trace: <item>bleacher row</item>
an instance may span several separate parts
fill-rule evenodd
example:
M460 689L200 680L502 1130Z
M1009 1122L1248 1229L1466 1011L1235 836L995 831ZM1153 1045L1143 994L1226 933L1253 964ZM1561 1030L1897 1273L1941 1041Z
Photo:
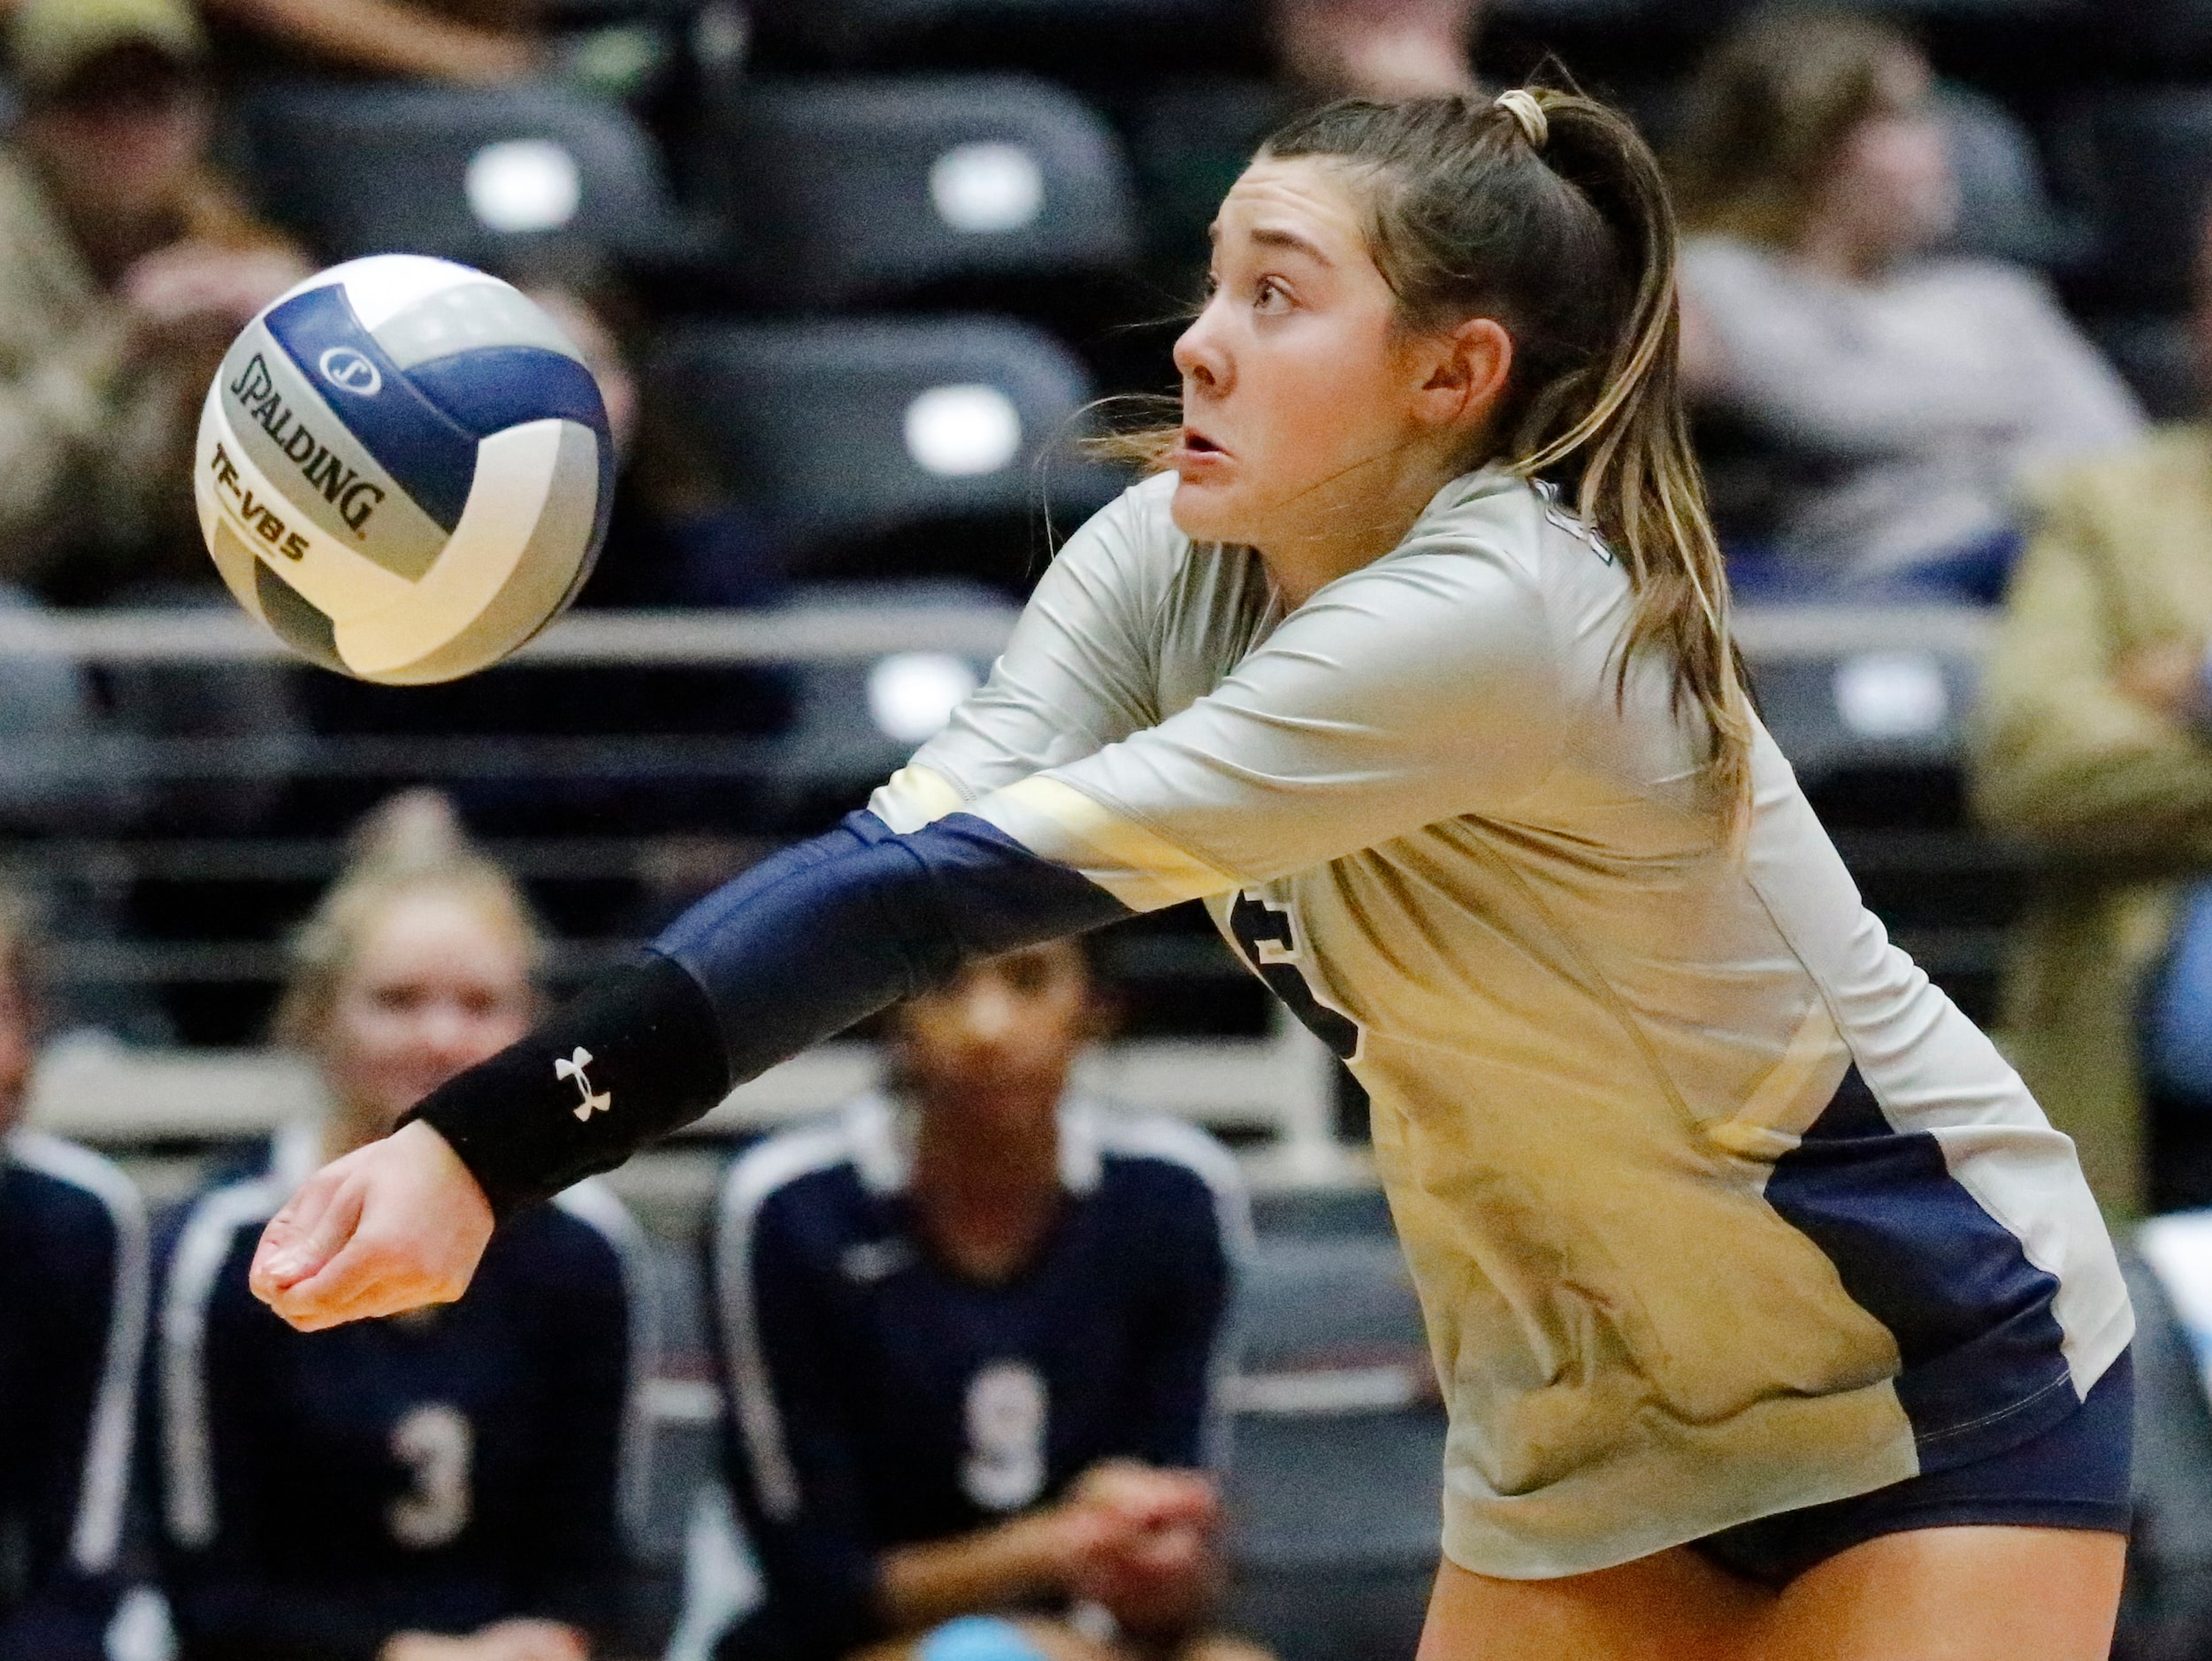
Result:
M1161 214L1181 147L1238 154L1284 96L1264 79L1258 8L1221 0L838 1L735 10L723 0L561 0L555 20L585 42L625 31L659 42L637 60L667 66L624 103L565 85L469 89L292 82L240 89L229 148L271 213L325 258L399 248L442 254L547 281L620 277L639 303L644 394L706 494L764 532L800 580L757 624L804 637L800 615L953 610L994 620L1034 572L1047 524L1062 534L1119 482L1074 446L1094 394L1160 388L1170 316L1190 274L1195 226ZM555 928L584 941L631 932L669 898L638 869L719 837L724 867L753 843L807 831L849 804L913 737L884 689L962 685L988 653L886 666L853 653L824 663L795 648L757 653L746 675L715 650L511 669L447 693L385 696L300 677L307 731L58 747L52 766L137 782L81 816L89 838L19 855L86 876L77 971L154 976L169 992L144 1034L237 1044L255 1033L276 935L303 905L346 817L409 777L455 782L479 829L529 838ZM2195 398L2193 358L2178 320L2197 204L2212 173L2212 31L2193 0L2147 0L2116 28L2076 0L1925 0L1881 8L1925 22L1955 80L1947 100L1966 205L1961 245L2040 265L2082 307L2155 408L2178 411ZM1801 768L1836 781L1824 800L1875 886L1896 892L1937 972L1982 1011L2015 861L1986 854L1960 823L1952 762L1971 692L1971 622L1879 616L1780 623L1795 644L1764 653L1757 615L1744 627L1772 722ZM1686 65L1740 7L1640 0L1521 0L1486 12L1484 64L1503 77L1550 45L1663 133ZM141 649L127 665L100 658L126 702L160 703L172 660ZM1965 902L1913 892L1928 869L1995 869L1994 884ZM1203 931L1170 922L1154 957L1190 966L1206 956ZM253 837L286 877L256 882L225 850ZM613 838L639 852L592 871L581 844ZM901 593L849 586L853 575L942 586Z

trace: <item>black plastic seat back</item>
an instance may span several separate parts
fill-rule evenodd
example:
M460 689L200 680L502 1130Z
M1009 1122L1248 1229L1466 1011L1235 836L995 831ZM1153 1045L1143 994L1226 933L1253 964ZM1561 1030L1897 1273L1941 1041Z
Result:
M2096 287L2118 302L2141 307L2178 305L2186 296L2208 203L2212 202L2212 89L2190 88L2131 91L2101 96L2079 105L2063 126L2059 154L2065 187L2087 212L2097 239Z
M1040 331L1005 319L957 318L689 326L666 339L647 371L647 400L662 408L714 491L804 541L841 532L869 532L931 518L1026 514L1042 500L1075 513L1099 505L1120 486L1119 477L1072 454L1068 441L1090 394L1083 370L1066 349Z
M751 295L768 304L827 310L891 299L953 279L1110 270L1126 264L1136 247L1128 169L1118 142L1101 119L1066 91L1024 76L757 81L742 87L721 113L698 172L731 226L731 258Z
M622 109L547 87L486 89L295 82L264 88L246 102L245 122L254 169L272 210L333 258L394 251L425 254L506 270L538 268L552 259L601 256L658 260L682 248L687 236L669 195L657 152L643 129Z

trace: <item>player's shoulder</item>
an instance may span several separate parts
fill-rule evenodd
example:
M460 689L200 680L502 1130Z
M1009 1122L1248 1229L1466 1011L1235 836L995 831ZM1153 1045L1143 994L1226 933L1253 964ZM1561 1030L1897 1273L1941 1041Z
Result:
M1147 1193L1161 1203L1202 1208L1222 1231L1240 1236L1249 1229L1249 1198L1242 1171L1230 1150L1202 1128L1170 1115L1132 1109L1096 1098L1076 1095L1062 1107L1063 1163L1074 1185L1080 1187L1089 1178L1111 1191Z
M38 1235L107 1254L124 1241L143 1241L147 1226L146 1207L137 1187L118 1166L87 1148L45 1133L19 1129L5 1137L6 1189L11 1207Z
M600 1273L625 1277L650 1250L642 1225L614 1190L601 1180L593 1177L563 1190L547 1203L524 1208L504 1224L500 1242L519 1267L555 1280L564 1274Z
M826 1117L771 1134L738 1157L724 1174L716 1204L715 1227L722 1240L732 1242L752 1237L769 1218L816 1235L842 1232L869 1187L864 1171L874 1144L896 1136L890 1103L872 1093Z
M1408 662L1420 655L1420 642L1494 654L1498 631L1523 630L1533 642L1542 638L1549 593L1565 572L1605 578L1616 564L1609 549L1570 510L1549 485L1527 479L1500 461L1457 478L1440 489L1397 546L1384 556L1327 585L1305 608L1317 616L1334 612L1354 612L1405 646Z
M279 1210L295 1185L272 1169L213 1183L191 1200L172 1221L160 1258L165 1268L162 1300L165 1320L191 1320L218 1302L242 1304L252 1297L247 1282L252 1251L262 1226Z
M1052 564L1064 580L1106 581L1132 592L1156 588L1189 561L1193 545L1175 524L1170 508L1177 480L1172 472L1152 475L1129 486L1084 522L1063 544Z

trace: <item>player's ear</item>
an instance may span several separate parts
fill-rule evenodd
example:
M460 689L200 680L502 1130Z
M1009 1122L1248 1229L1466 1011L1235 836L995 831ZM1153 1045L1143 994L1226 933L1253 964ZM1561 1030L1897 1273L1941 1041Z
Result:
M1494 318L1475 316L1432 336L1422 364L1427 376L1417 394L1416 410L1420 419L1444 427L1484 420L1503 394L1511 376L1515 348L1510 333Z

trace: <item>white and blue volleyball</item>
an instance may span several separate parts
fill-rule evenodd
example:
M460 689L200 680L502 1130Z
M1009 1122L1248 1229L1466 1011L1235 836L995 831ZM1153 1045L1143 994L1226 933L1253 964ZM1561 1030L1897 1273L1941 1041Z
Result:
M462 265L412 256L379 256L334 267L279 298L249 325L227 355L204 406L195 460L195 503L210 554L233 596L292 648L316 663L370 682L412 685L454 679L499 662L559 616L588 576L605 535L613 488L614 451L601 394L580 353L538 305L509 285Z

